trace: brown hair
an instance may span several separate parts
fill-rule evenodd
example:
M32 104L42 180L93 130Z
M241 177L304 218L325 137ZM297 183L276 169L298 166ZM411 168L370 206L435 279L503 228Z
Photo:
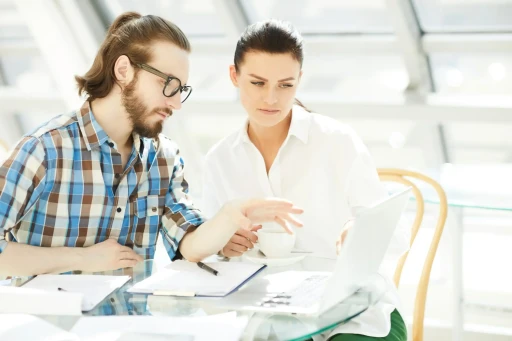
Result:
M303 38L296 28L288 22L272 19L249 25L242 34L237 43L234 58L235 71L239 72L239 67L243 60L246 53L251 51L262 52L273 54L291 54L293 58L299 62L302 67L304 57L303 44ZM294 103L309 111L297 98Z
M122 55L128 56L132 63L146 63L150 61L151 55L150 45L157 41L169 41L185 51L190 52L190 43L185 35L178 26L158 16L150 15L143 16L135 12L125 12L117 17L111 25L90 69L84 76L74 76L78 86L78 94L87 93L90 100L98 98L102 98L108 95L116 83L116 79L114 71L114 66L117 59Z

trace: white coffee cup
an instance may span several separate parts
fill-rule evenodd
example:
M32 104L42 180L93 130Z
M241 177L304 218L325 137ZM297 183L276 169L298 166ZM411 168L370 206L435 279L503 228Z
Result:
M295 234L289 234L282 228L271 229L267 229L263 228L257 232L258 236L258 241L259 249L269 258L277 258L287 256L290 254L295 244Z

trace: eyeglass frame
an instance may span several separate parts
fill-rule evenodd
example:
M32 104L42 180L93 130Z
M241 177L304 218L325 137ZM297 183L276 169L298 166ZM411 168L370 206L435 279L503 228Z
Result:
M166 80L162 92L164 96L169 98L175 96L178 92L183 93L184 89L188 89L188 96L180 103L184 103L190 96L192 92L193 88L189 85L183 85L180 79L176 77L170 76L164 73L149 65L141 63L137 63L133 64L140 68L151 73L160 77ZM179 86L176 88L177 90L168 96L164 93L166 88L172 80L176 80L179 82Z

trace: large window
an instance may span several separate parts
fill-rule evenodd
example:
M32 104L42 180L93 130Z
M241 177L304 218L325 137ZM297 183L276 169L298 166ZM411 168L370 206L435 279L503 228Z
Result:
M98 0L98 2L111 21L120 14L126 11L137 11L144 15L151 14L158 15L170 20L176 24L189 36L198 36L219 37L224 35L221 22L215 8L213 0L195 0L191 1L171 0L151 0L147 1L127 0Z
M262 20L268 18L275 18L292 22L304 34L326 34L349 33L389 33L393 31L387 11L384 0L360 0L356 1L346 0L281 0L277 1L267 0L240 0L251 22Z
M413 0L423 30L430 33L439 32L512 32L512 2L508 0Z

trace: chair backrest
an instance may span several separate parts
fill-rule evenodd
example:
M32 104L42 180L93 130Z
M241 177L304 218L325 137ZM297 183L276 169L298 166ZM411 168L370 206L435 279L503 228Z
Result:
M382 168L377 170L381 181L394 182L413 187L413 193L416 200L416 216L412 226L410 245L412 247L423 219L425 207L423 196L417 185L411 179L423 181L433 187L439 197L439 214L434 233L424 264L416 293L413 317L412 330L412 337L413 341L422 341L423 337L425 306L430 276L433 263L446 221L448 208L446 194L440 185L435 181L429 177L417 172L399 169L384 169ZM398 289L403 268L408 255L408 251L399 260L394 276L394 282Z
M8 145L4 140L0 139L0 163L4 161L4 160L7 156L9 151L9 147Z

